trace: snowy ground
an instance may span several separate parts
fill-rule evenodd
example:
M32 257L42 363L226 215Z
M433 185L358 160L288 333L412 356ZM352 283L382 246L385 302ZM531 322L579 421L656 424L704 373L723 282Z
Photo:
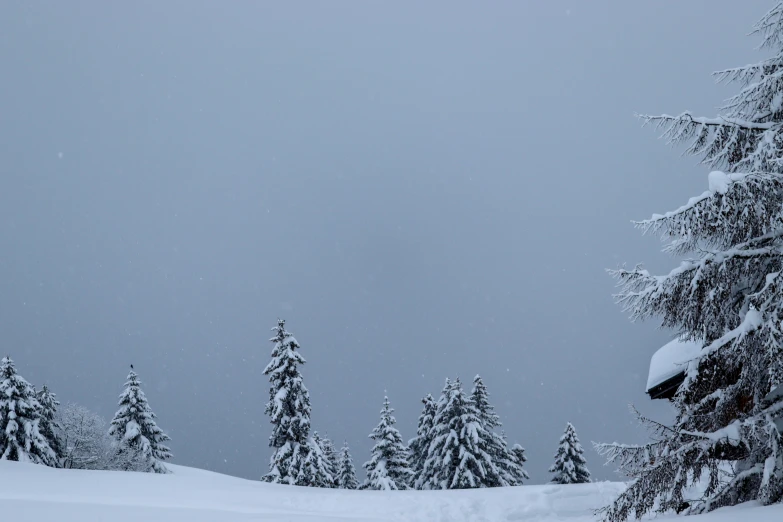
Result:
M75 522L98 521L124 522L153 521L177 522L236 521L324 522L347 521L443 522L450 521L560 521L577 522L593 520L592 509L606 503L622 486L613 482L571 486L528 486L482 490L433 492L389 492L324 490L263 484L191 468L171 466L174 474L169 475L61 470L12 462L0 462L0 512L2 520ZM686 522L770 522L783 520L783 506L766 507L742 506L699 517L689 517Z

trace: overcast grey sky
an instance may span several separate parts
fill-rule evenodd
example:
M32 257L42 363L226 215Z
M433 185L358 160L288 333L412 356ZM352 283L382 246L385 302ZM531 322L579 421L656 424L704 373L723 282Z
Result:
M586 448L591 440L636 442L644 436L626 410L630 401L651 415L668 418L668 404L650 402L644 393L649 356L671 335L651 324L631 324L610 297L615 287L603 269L643 261L656 272L672 268L655 237L642 237L628 221L675 208L707 188L707 171L641 128L632 113L695 111L709 115L733 89L713 85L709 72L758 60L757 40L745 36L772 1L692 0L685 2L566 1L297 2L154 0L132 2L5 2L0 9L0 344L28 380L111 417L130 362L135 364L162 427L170 433L176 462L255 479L267 471L269 423L262 413L269 387L262 373L271 353L270 330L281 315L302 346L315 428L351 445L358 467L366 459L386 389L405 439L413 437L423 394L439 394L445 377L483 375L510 439L528 449L531 484L544 482L564 424L573 421ZM590 448L586 457L598 479L616 477Z

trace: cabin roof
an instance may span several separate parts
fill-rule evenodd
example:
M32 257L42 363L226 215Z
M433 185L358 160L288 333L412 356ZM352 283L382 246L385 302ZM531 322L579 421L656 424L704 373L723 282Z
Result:
M687 363L698 355L704 343L693 341L683 341L675 339L665 345L655 352L651 358L647 384L647 392L668 381L678 381L681 374L684 374Z

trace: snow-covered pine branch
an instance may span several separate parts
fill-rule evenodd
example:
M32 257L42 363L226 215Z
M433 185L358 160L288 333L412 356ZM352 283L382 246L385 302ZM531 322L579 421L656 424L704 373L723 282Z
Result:
M759 47L763 49L771 49L777 51L783 48L783 3L779 3L765 14L755 25L751 34L759 34L762 38L762 42Z
M740 91L724 103L717 118L694 117L691 113L685 112L677 116L640 116L645 124L653 124L663 131L663 137L673 144L686 144L686 154L701 156L704 164L731 172L764 173L782 173L783 169L780 160L783 141L781 123L783 119L783 43L781 20L781 7L779 3L755 25L753 32L763 37L762 47L773 50L774 56L758 63L716 72L715 76L718 81L738 82L741 86Z
M775 174L727 174L715 171L709 174L710 190L695 198L676 210L635 223L643 232L659 234L668 243L666 248L669 253L680 256L706 249L724 249L769 236L768 240L779 239L780 224L783 220L780 196L783 189L783 176ZM738 227L736 223L745 224Z

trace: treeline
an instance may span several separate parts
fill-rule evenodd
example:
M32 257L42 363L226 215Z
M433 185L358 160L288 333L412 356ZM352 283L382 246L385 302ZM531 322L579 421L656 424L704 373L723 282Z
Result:
M0 360L0 460L20 461L61 468L134 471L164 473L168 472L163 462L173 455L164 443L171 439L156 425L155 417L141 388L141 384L132 366L119 401L119 408L108 426L102 417L82 406L71 403L62 408L54 393L45 384L39 391L20 375L9 356Z
M379 423L369 436L374 442L370 460L365 463L366 480L359 482L347 442L337 453L329 439L311 430L311 401L299 367L305 362L296 339L285 328L285 320L279 320L274 330L272 359L263 372L270 380L269 400L265 410L273 426L269 442L274 451L270 461L269 472L261 478L267 482L314 487L387 490L427 489L459 489L521 485L529 477L523 465L526 461L525 450L518 444L509 445L504 432L497 433L502 424L489 400L489 392L480 376L474 377L470 393L466 392L460 379L447 380L438 400L429 395L425 396L416 434L406 445L398 429L388 397L384 398ZM554 473L552 482L562 484L590 482L590 474L574 427L568 423L550 472Z
M359 481L347 441L338 452L330 439L311 429L311 402L299 368L305 363L296 340L285 328L285 321L279 320L274 330L272 359L263 372L270 380L269 400L264 409L273 427L269 442L274 451L264 481L303 486L331 488L389 490L426 489L454 489L517 486L529 478L524 465L527 460L524 448L518 444L509 444L484 382L478 374L473 380L470 392L466 391L460 379L447 379L437 401L429 393L423 399L415 437L405 443L398 429L388 397L384 398L379 423L368 436L374 441L370 458L363 466L367 478ZM132 366L119 401L119 408L109 424L99 415L73 402L62 408L55 394L45 385L39 391L20 375L9 356L0 360L0 460L13 460L63 468L168 473L164 462L173 456L166 444L170 439L158 426L139 379ZM590 476L576 432L570 422L561 440L554 465L548 470L554 474L551 482L563 484L589 482Z

